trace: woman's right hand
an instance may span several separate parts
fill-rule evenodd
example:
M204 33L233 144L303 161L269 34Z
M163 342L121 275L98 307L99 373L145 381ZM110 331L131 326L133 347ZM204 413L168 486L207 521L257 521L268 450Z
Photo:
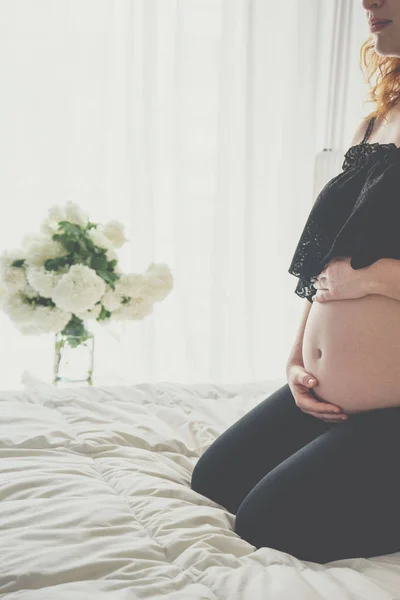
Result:
M330 423L339 423L347 420L348 416L343 412L341 408L333 404L322 401L316 399L310 390L317 385L316 379L306 371L303 365L297 364L292 364L287 369L287 376L288 384L294 397L296 405L305 413Z

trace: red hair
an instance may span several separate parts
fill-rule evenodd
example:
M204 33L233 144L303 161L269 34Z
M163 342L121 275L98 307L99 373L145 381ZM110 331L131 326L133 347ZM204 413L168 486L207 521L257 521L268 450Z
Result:
M366 99L367 102L375 102L376 105L375 110L368 116L383 116L394 106L400 101L400 58L389 56L380 56L375 51L375 43L372 35L361 45L360 56L360 66L364 76L364 80L369 83L371 88L367 94ZM371 84L371 79L376 76L375 86Z

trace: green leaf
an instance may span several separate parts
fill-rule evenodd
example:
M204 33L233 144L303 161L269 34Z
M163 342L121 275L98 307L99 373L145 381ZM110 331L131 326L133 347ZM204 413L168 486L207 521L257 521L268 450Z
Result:
M111 273L107 271L97 271L97 274L108 284L109 284L112 289L116 289L115 288L114 282L120 277L115 273Z
M85 229L76 224L65 221L60 221L57 233L53 234L52 239L60 243L67 252L66 256L46 260L44 267L48 270L53 271L66 272L68 267L72 265L82 264L90 267L113 289L115 289L115 282L121 277L113 270L118 263L116 259L109 261L107 259L107 250L96 245L91 238L87 235L87 231L98 226L90 221Z
M87 335L79 338L77 337L71 337L73 338L68 337L68 342L71 347L74 348L78 347L80 345L92 337L92 335Z
M12 267L16 267L19 268L24 266L25 260L26 259L18 259L14 261L11 264Z
M86 237L85 239L88 250L93 253L98 253L104 251L105 253L105 250L97 246L90 237Z
M59 224L59 229L62 229L69 235L78 237L84 234L84 230L80 225L66 221L60 221Z
M63 246L68 253L79 252L80 250L80 246L78 242L74 239L69 238L67 235L63 234L53 234L52 238Z
M80 252L76 253L75 252L70 255L70 264L73 265L82 264L88 266L90 266L90 254L89 252L85 253Z
M77 317L76 315L72 315L71 319L60 333L67 338L68 342L72 347L76 347L92 337L92 335L85 327L83 320Z
M45 298L41 296L39 296L32 299L33 301L32 303L38 306L55 307L57 307L51 298Z
M68 256L64 257L60 257L49 259L46 260L44 264L45 269L51 271L60 271L65 267L71 265L70 260Z
M53 234L52 239L61 243L68 253L78 253L82 252L84 253L88 251L88 238L86 238L85 231L82 227L77 224L71 223L67 221L61 221L59 224L59 231L63 232Z
M107 270L108 262L104 251L104 254L96 254L92 255L91 260L91 266L94 270L99 271Z
M23 298L24 303L33 306L41 306L50 307L54 308L56 306L54 302L53 302L51 298L46 298L42 296L38 295L33 297L29 297L22 294L19 295Z
M101 311L96 320L98 321L102 321L110 318L112 314L110 311L106 310L104 306L102 304L102 307Z

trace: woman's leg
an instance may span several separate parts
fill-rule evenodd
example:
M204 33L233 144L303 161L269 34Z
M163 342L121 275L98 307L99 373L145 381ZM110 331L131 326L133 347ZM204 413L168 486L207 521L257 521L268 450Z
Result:
M331 428L289 457L271 471L255 486L244 500L237 511L235 529L238 534L256 547L271 547L288 553L302 560L324 563L345 558L376 556L400 552L400 407L375 410L351 415L349 420Z
M191 488L226 508L234 514L242 501L250 491L266 474L291 455L315 438L332 428L341 427L344 423L328 423L302 412L297 406L288 384L285 384L260 403L220 435L203 454L195 466L192 476Z

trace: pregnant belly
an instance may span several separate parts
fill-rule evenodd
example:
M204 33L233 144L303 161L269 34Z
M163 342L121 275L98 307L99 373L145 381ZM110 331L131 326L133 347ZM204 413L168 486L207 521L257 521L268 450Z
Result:
M309 312L304 333L302 350L305 369L317 378L318 384L312 389L316 398L338 405L347 414L380 408L400 406L400 302L381 295L372 294L361 298L314 303Z

